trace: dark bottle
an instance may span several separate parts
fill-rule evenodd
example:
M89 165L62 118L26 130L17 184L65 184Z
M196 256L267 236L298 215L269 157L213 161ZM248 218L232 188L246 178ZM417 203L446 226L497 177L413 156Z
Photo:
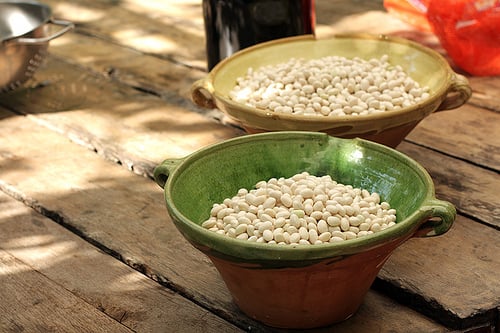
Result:
M212 69L218 62L239 50L258 43L280 38L306 34L314 34L315 24L315 15L314 0L203 0L203 11L205 26L207 60L208 70Z

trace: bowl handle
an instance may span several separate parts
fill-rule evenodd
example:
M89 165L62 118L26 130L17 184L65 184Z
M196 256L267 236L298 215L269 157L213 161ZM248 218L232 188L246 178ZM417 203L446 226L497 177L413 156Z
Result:
M167 159L162 162L162 163L155 167L153 174L154 175L154 179L158 185L162 188L164 188L169 176L177 167L183 160L184 159Z
M414 236L419 237L426 237L437 236L446 233L451 227L456 217L456 210L453 204L447 201L439 200L434 198L427 202L427 205L422 207L421 210L427 212L429 216L427 220L419 227Z
M193 102L199 106L209 109L212 109L216 108L215 102L212 95L213 95L214 89L212 85L209 81L209 75L208 77L198 80L194 82L191 88L191 94Z
M442 102L437 109L437 111L441 111L454 109L460 107L468 101L472 94L472 90L466 77L460 74L453 73L451 80L451 84L448 90L445 98Z
M39 38L18 38L14 40L18 43L27 44L43 44L62 35L75 27L73 23L68 21L51 19L51 20L47 22L55 25L62 26L62 28L51 35Z

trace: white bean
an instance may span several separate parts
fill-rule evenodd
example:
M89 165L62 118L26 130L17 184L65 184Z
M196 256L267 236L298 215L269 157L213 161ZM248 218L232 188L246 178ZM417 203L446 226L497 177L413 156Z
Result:
M293 202L291 197L289 193L284 193L281 197L280 199L284 206L287 207L291 207Z
M263 208L271 208L275 207L276 201L277 200L273 197L268 197L263 203Z
M284 245L291 244L312 245L330 243L362 237L384 230L396 224L396 210L386 202L380 202L380 196L376 193L335 182L330 176L316 177L304 172L288 178L272 178L267 181L259 181L253 190L240 189L234 197L224 199L222 204L213 204L208 220L202 222L201 226L212 232L245 241Z
M301 238L300 234L297 232L290 235L290 243L298 243Z
M236 237L237 239L244 240L248 240L249 237L247 233L240 233L242 234L238 234Z
M317 224L317 229L319 233L323 233L328 231L328 225L326 221L322 220L320 220Z
M338 216L331 216L327 218L327 224L333 227L340 226L341 220Z
M305 240L309 239L309 232L307 228L305 227L300 227L299 230L299 234L301 239L307 239Z
M309 232L309 241L312 245L313 244L318 240L318 234L317 230L313 229L310 229Z
M323 242L329 242L331 238L331 233L327 231L322 233L318 236L318 239L322 241Z
M229 97L238 102L262 109L266 109L275 112L294 114L308 114L322 116L334 116L361 115L379 112L384 112L401 107L406 107L430 96L428 87L422 87L407 74L401 66L390 66L388 56L384 55L379 58L375 58L367 60L359 59L355 60L337 56L329 56L316 59L292 59L281 64L264 66L258 69L249 68L245 75L236 79L236 84L230 92Z
M272 240L273 240L274 236L272 231L268 229L267 229L263 231L263 236L264 240L268 242Z

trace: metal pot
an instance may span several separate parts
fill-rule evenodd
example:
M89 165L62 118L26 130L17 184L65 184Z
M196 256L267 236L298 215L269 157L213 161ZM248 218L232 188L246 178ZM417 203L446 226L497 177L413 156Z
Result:
M47 52L49 41L62 35L74 27L73 23L66 21L53 19L51 9L46 5L33 1L26 1L2 0L0 6L0 92L12 90L20 86L31 77L42 62ZM53 33L49 33L49 24L60 26L62 28Z

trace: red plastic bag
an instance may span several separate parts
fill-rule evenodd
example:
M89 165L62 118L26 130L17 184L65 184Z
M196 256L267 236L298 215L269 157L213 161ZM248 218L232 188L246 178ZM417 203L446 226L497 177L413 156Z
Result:
M480 76L491 75L500 75L500 0L399 0L385 0L384 5L391 3L391 12L396 10L395 3L410 5L419 3L420 8L419 12L421 19L425 16L431 29L438 37L443 47L456 65L471 74ZM424 31L423 27L415 26Z

